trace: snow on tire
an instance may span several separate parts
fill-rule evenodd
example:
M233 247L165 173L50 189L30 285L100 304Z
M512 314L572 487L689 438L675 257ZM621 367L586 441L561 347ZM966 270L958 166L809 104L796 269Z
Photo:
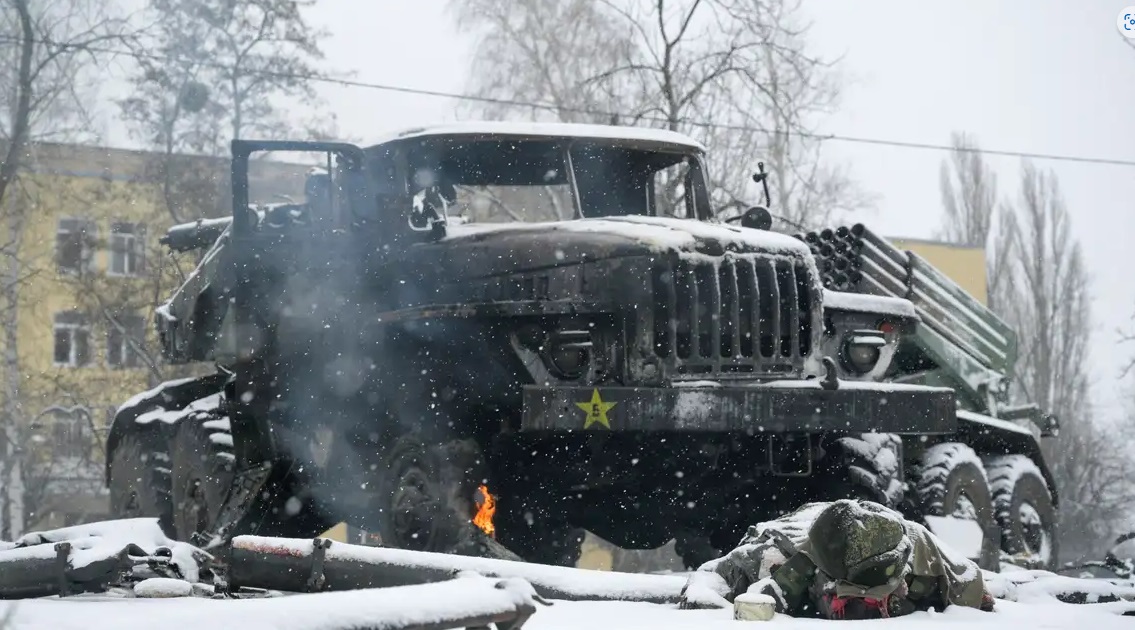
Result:
M919 511L931 528L949 544L971 557L988 558L997 554L992 548L992 543L985 534L996 524L993 512L993 504L986 471L982 461L971 447L958 443L946 443L932 446L923 453L911 474ZM972 539L979 534L971 528L955 527L949 521L973 521L980 529L980 542ZM947 526L953 531L945 532Z
M1030 568L1053 570L1058 553L1056 530L1056 513L1050 488L1041 471L1031 459L1023 455L1010 455L986 458L985 464L991 490L995 516L1002 532L1002 550L1024 565Z

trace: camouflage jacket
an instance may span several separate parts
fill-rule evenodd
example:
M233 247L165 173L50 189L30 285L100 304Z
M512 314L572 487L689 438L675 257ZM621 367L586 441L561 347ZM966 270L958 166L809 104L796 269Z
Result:
M723 595L730 601L756 584L756 589L774 597L778 603L778 612L804 617L819 615L814 597L832 580L818 569L811 558L807 535L812 522L827 503L812 503L780 518L751 527L739 546L721 559L706 564L699 571L714 571L724 582L728 592ZM903 519L913 550L903 588L890 599L889 616L899 616L919 610L942 609L949 605L957 605L992 610L992 599L987 592L980 569L969 559L956 556L923 526ZM839 595L880 597L886 593L848 592Z

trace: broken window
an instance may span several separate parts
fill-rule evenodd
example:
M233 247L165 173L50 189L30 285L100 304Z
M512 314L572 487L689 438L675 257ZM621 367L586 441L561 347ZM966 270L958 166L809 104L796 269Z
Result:
M58 223L56 238L56 261L58 271L66 273L79 273L90 270L93 259L93 241L95 234L95 224L91 220L79 218L61 218Z
M110 260L109 271L110 275L123 276L135 276L141 272L144 260L144 243L145 225L126 222L115 222L111 225L110 248Z
M135 348L140 347L144 340L145 327L143 318L135 314L121 314L107 321L107 363L113 368L136 368L142 365L141 357Z
M90 339L89 326L84 316L80 313L72 311L55 314L53 327L54 337L54 364L58 366L73 367L87 366L90 362Z
M656 216L695 219L708 214L704 177L697 156L690 153L597 139L485 139L465 137L440 137L407 144L405 153L409 168L407 183L411 195L433 187L448 203L447 214L472 222L537 222L567 220L584 217ZM380 170L393 157L374 155L374 167Z
M692 195L687 194L689 178L689 161L687 157L682 160L653 172L652 188L654 211L655 216L677 218L696 218L693 203Z

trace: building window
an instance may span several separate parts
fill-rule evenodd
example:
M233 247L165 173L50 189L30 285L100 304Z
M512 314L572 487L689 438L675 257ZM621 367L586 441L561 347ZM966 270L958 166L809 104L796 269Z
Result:
M56 238L56 259L58 271L69 273L77 273L90 270L93 259L93 248L92 243L95 236L95 223L87 219L69 218L61 218L58 223Z
M133 368L142 366L141 358L135 348L141 346L144 340L145 327L143 318L135 314L124 314L107 321L107 360L109 365L114 368Z
M144 245L145 225L123 222L115 222L111 225L109 274L117 276L135 276L141 273L144 260Z
M90 361L90 340L89 327L83 314L72 311L57 313L54 318L54 363L58 366L78 367L88 365Z
M68 409L56 407L52 414L53 418L52 429L52 453L59 458L85 460L90 454L92 443L91 434L89 430L89 414L83 408L74 408Z

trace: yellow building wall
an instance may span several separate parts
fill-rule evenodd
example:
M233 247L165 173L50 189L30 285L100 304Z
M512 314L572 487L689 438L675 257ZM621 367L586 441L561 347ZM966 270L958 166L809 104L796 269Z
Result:
M92 250L91 269L84 277L59 274L56 265L56 232L59 218L70 217L91 220L97 225L96 240L105 243L114 220L147 224L147 237L164 232L170 221L162 221L153 190L139 183L41 173L23 176L21 183L27 220L20 249L21 279L19 291L18 342L23 417L37 421L36 437L44 463L43 474L59 477L50 499L42 502L29 520L28 527L62 526L64 514L81 515L85 520L106 514L106 495L92 475L100 472L104 457L102 447L110 410L137 392L148 388L148 370L144 367L110 367L107 355L107 325L98 310L119 295L131 295L130 310L143 319L147 348L156 348L150 313L138 307L153 305L154 283L140 278L107 276L110 253L104 246ZM76 310L87 314L90 364L79 368L54 365L54 317L59 312ZM80 423L89 443L88 453L69 461L77 466L67 467L53 449L56 422ZM84 409L90 418L87 423L80 416L60 417L45 412L55 406L68 410Z
M158 355L157 335L153 325L153 307L174 291L195 263L192 254L182 254L174 261L157 241L174 222L147 166L153 161L146 153L99 148L52 145L43 149L41 158L21 178L20 202L27 216L20 248L21 274L18 317L21 400L25 418L38 420L38 448L46 459L52 457L53 416L41 413L54 406L87 409L92 424L90 470L101 470L109 411L137 393L150 388L155 377L147 367L110 367L107 357L107 323L100 310L127 297L131 310L143 319L146 350ZM56 233L60 217L91 219L97 226L90 270L80 278L56 271ZM82 367L62 367L54 364L54 315L70 309L86 313L88 319L90 363ZM109 276L111 223L117 221L141 223L146 226L144 251L146 268L137 278ZM99 517L107 510L105 491L90 493L90 482L80 491L50 503L45 513L33 514L26 526L40 528L61 525L62 513L84 513L84 518ZM252 174L254 182L268 181L268 187L293 194L302 191L304 167L294 164L258 163ZM217 172L218 213L227 210L227 161L192 158ZM162 380L212 369L209 365L186 366L159 365ZM155 279L160 264L161 282Z
M983 248L957 245L946 243L915 239L887 238L899 249L913 252L925 259L984 305L988 305L988 293L985 252Z

